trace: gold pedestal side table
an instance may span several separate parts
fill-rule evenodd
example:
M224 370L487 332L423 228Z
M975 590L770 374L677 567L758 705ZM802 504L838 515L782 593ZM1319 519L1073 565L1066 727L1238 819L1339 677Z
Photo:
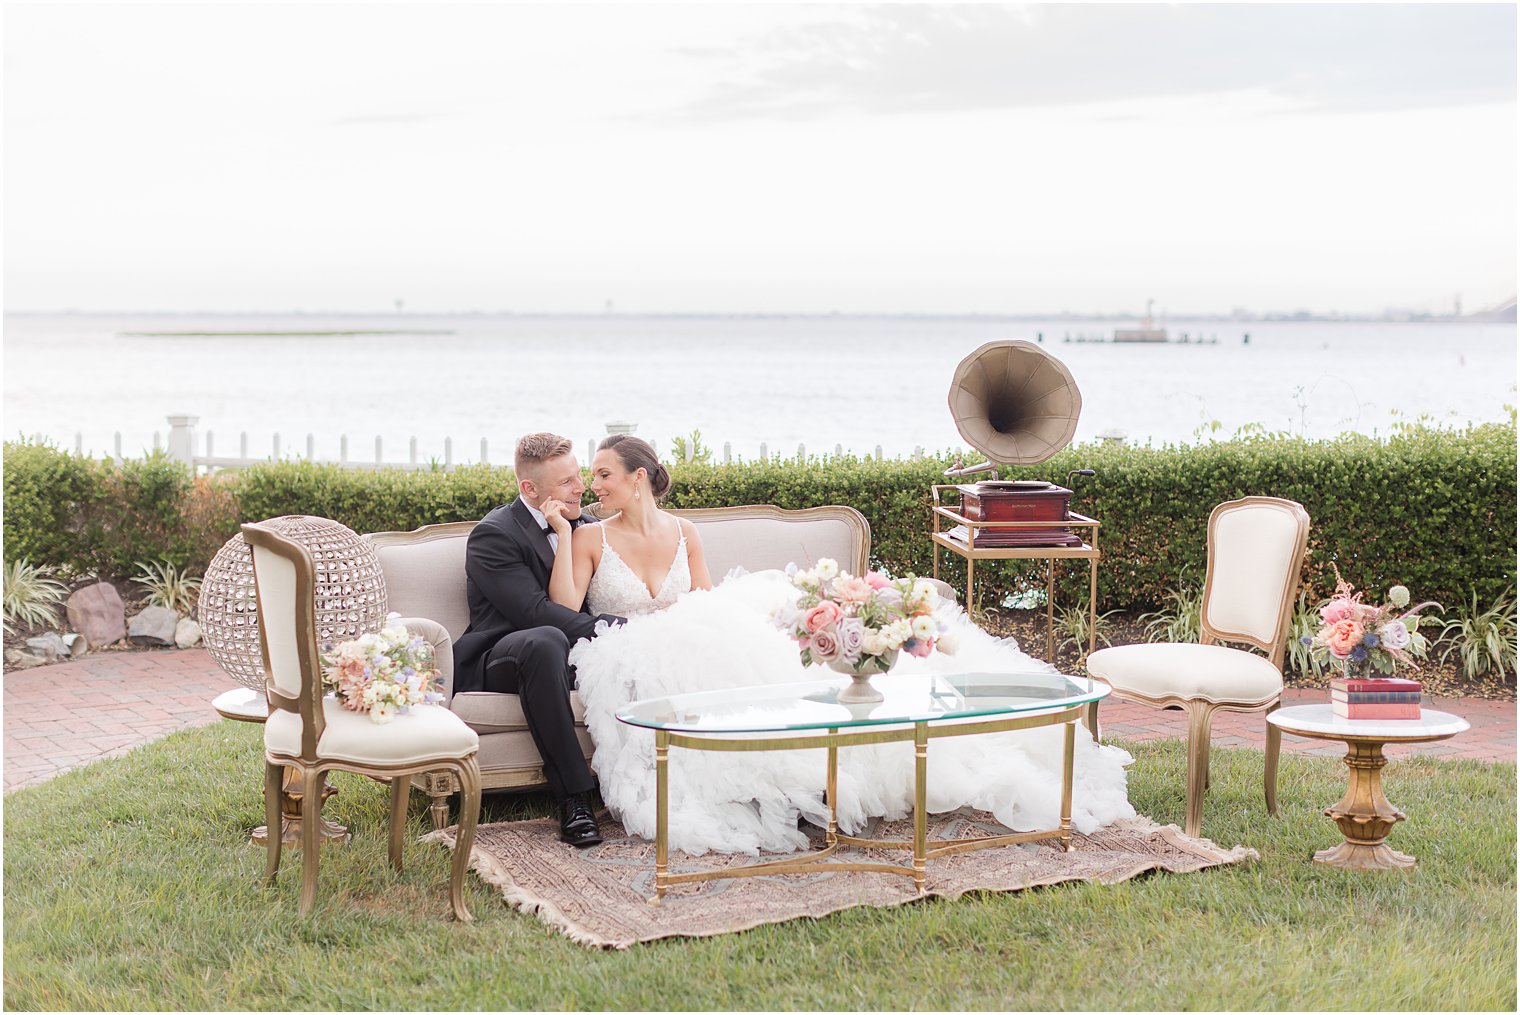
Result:
M1055 561L1059 559L1080 559L1089 561L1089 655L1096 649L1097 587L1098 564L1102 556L1097 545L1100 522L1073 512L1066 521L1004 522L982 522L970 520L953 507L940 504L943 491L958 489L952 485L934 485L933 490L932 530L933 578L940 578L940 549L944 548L966 560L967 576L966 605L968 612L974 603L974 569L976 561L993 560L1047 560L1046 619L1046 662L1055 663L1054 618L1055 581ZM994 530L1049 529L1057 527L1070 529L1086 540L1081 545L1069 547L988 547L975 545L977 533ZM941 530L941 519L950 521L952 528Z
M225 691L212 700L212 707L225 719L263 724L268 718L267 698L245 686ZM302 789L291 768L285 768L281 792L282 829L281 834L282 848L300 848L302 843ZM346 827L321 817L322 826L321 845L345 845L351 837ZM258 825L251 833L250 844L263 848L267 842L267 825ZM323 779L322 802L338 792Z
M1343 760L1351 774L1345 797L1323 812L1337 823L1345 839L1341 844L1314 853L1314 863L1349 870L1410 870L1416 865L1416 858L1389 848L1383 840L1405 815L1389 802L1382 790L1381 771L1388 761L1381 751L1385 744L1416 743L1444 740L1469 729L1469 723L1458 715L1422 708L1420 720L1350 720L1337 717L1329 703L1282 708L1267 715L1269 735L1283 732L1306 738L1344 741L1349 749Z

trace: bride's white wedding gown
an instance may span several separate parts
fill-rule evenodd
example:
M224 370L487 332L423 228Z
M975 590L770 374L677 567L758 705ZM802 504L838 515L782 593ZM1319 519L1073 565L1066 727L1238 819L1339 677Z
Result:
M656 831L653 731L620 723L614 715L633 700L710 689L838 677L832 670L802 667L795 644L770 621L771 612L798 595L785 575L776 571L731 576L711 591L691 591L684 535L664 581L654 595L605 540L602 558L587 590L593 612L626 616L629 622L574 645L570 655L595 749L592 763L604 802L630 833L652 840ZM824 751L810 750L727 753L670 750L670 845L686 853L788 851L809 848L797 817L826 826ZM933 740L929 753L928 806L934 813L969 806L992 812L1004 826L1019 830L1056 827L1059 820L1063 731L1053 728ZM914 761L911 742L842 748L839 763L839 821L846 833L857 833L871 817L901 818L911 813ZM1085 833L1135 813L1128 800L1124 767L1133 759L1121 749L1095 745L1080 727L1076 741L1072 826ZM893 673L1051 668L1021 652L1011 639L996 639L971 623L959 606L943 603L935 618L960 636L955 656L901 657Z

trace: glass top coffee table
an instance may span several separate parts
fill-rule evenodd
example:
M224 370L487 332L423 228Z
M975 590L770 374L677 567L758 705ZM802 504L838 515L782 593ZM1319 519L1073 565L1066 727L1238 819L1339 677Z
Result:
M1071 850L1071 810L1075 725L1086 707L1111 693L1106 683L1050 672L1032 671L1003 673L981 672L933 675L888 674L871 680L886 700L867 704L843 704L837 696L851 681L844 676L797 683L716 690L635 701L616 716L621 722L654 730L656 755L656 904L671 885L720 878L813 871L823 869L889 872L912 877L920 894L924 893L927 861L942 855L1042 839L1059 839L1064 849ZM830 818L822 850L769 862L700 873L672 874L668 868L668 754L671 747L708 751L826 750ZM926 799L929 740L1065 724L1061 820L1058 828L952 840L927 840ZM913 840L878 840L844 835L837 827L837 783L839 747L912 741L916 755ZM843 845L912 850L912 865L838 861L821 864Z

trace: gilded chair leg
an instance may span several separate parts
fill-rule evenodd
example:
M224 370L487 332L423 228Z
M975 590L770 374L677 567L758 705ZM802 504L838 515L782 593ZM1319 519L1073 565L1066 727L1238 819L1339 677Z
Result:
M1207 782L1212 713L1216 706L1204 701L1190 701L1185 705L1189 719L1186 809L1184 829L1186 835L1195 836L1200 835L1204 788Z
M1100 731L1098 715L1099 707L1099 701L1093 701L1087 704L1086 715L1086 725L1093 741L1100 742Z
M302 856L303 877L300 901L300 913L304 916L312 910L315 901L321 840L320 813L322 794L322 772L321 768L312 767L303 770L302 831ZM276 834L273 827L269 834Z
M274 885L280 864L283 839L282 816L283 768L266 760L264 790L266 830L274 830L266 835L266 860L265 885Z
M448 826L448 809L449 793L432 793L430 797L430 803L429 812L433 830L440 830Z
M468 868L479 813L481 792L478 761L472 756L463 760L459 770L461 789L461 805L452 866L450 885L450 901L453 917L462 922L471 922L473 918L466 907L464 900L464 877Z
M402 869L403 838L405 830L411 780L410 774L394 776L391 785L391 804L389 828L389 859L391 864L399 873Z
M1265 757L1265 800L1268 813L1275 816L1278 812L1277 795L1278 768L1281 742L1281 729L1270 723L1266 723Z

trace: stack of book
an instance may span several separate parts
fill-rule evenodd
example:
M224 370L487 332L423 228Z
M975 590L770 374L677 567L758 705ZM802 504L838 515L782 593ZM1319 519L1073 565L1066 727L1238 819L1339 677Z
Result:
M1340 678L1331 679L1331 701L1335 716L1346 719L1420 719L1421 683L1406 679Z

